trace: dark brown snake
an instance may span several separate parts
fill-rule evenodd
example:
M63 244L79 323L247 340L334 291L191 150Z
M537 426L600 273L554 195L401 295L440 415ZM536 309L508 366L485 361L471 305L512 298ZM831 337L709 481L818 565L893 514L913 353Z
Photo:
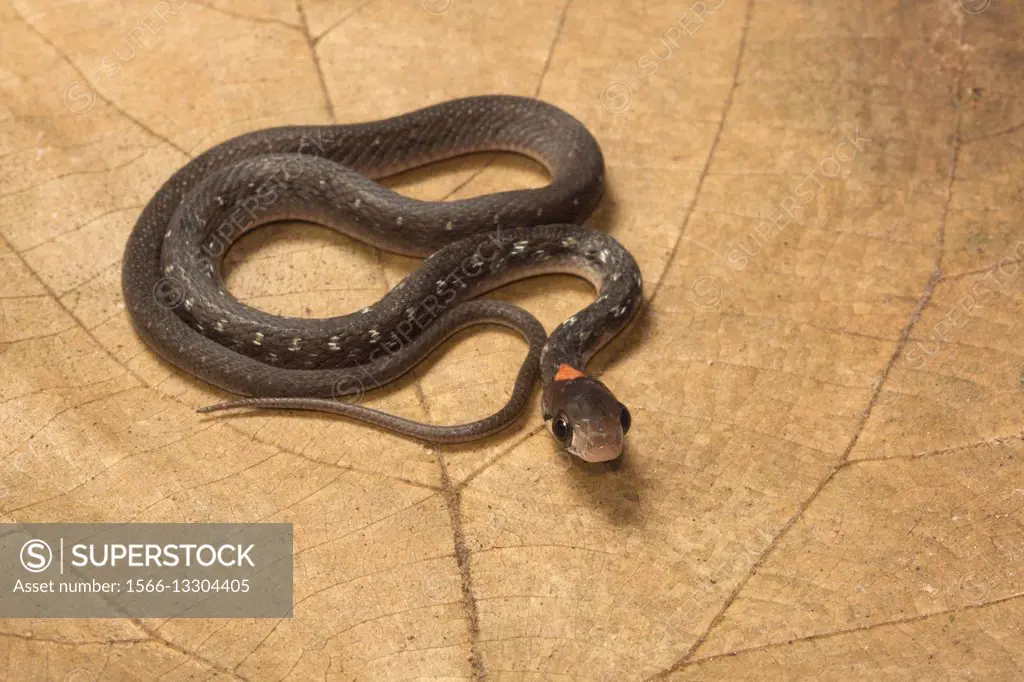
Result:
M569 452L591 462L618 458L631 416L603 383L582 373L592 355L626 326L642 301L642 278L634 258L614 238L581 224L602 194L604 163L598 144L582 124L566 112L535 99L507 96L482 96L450 101L384 120L346 125L277 127L241 135L213 147L181 168L158 190L143 211L127 242L122 273L123 294L135 329L166 361L210 383L249 398L207 407L201 412L240 407L318 410L353 417L417 439L445 443L469 441L495 432L513 422L525 407L538 369L543 383L542 411L553 433ZM288 219L312 221L395 253L425 257L424 264L373 305L351 314L323 319L286 318L247 307L227 292L221 273L222 256L234 241L257 226ZM508 403L495 414L472 423L449 426L421 424L342 399L388 383L408 371L457 330L485 322L515 328L530 344ZM511 151L531 157L545 166L553 180L541 188L494 193L464 200L427 202L404 197L373 180L455 156L484 151ZM512 304L477 297L506 283L547 273L569 273L588 279L599 293L595 301L557 327L549 338L535 317Z

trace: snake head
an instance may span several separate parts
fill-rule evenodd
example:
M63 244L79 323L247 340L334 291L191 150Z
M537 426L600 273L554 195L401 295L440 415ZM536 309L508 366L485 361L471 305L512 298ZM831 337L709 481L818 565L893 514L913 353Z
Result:
M601 462L613 460L621 455L625 436L631 426L631 417L629 411L611 392L603 383L566 365L562 365L555 377L544 389L542 399L543 418L550 423L551 432L568 452L588 462Z

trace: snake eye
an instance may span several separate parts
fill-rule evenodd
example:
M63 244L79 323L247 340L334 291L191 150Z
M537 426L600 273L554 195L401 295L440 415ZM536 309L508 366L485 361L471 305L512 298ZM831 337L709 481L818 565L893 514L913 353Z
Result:
M629 430L631 426L631 415L626 406L620 404L621 409L620 416L620 423L623 435L625 435Z
M568 420L564 415L558 415L553 421L551 427L552 433L558 441L567 446L571 438L571 432Z

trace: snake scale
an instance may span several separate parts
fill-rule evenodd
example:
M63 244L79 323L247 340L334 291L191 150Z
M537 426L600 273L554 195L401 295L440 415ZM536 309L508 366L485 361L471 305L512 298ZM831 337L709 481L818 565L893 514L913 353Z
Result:
M542 411L555 437L569 452L590 462L618 458L631 415L604 384L582 372L591 356L627 325L642 302L642 280L635 258L613 237L580 224L596 206L603 192L604 160L597 142L580 122L559 108L532 98L492 95L452 100L383 120L357 124L275 127L234 137L195 157L161 186L141 214L126 244L121 281L127 309L137 333L169 363L227 391L250 397L201 409L207 411L243 407L317 410L350 416L411 437L432 442L462 442L492 434L515 420L525 406L538 372L543 386ZM351 314L321 320L275 316L242 304L226 290L221 271L223 255L234 241L260 225L288 219L315 222L391 252L426 258L423 263L376 303ZM495 414L471 423L447 426L419 423L344 400L402 376L457 330L487 322L516 329L530 345L508 403ZM406 198L374 180L437 161L481 151L515 151L546 166L552 181L540 188L499 192L461 200L432 202ZM480 297L509 282L549 273L570 273L589 280L598 292L596 300L558 326L549 337L534 316L512 304Z

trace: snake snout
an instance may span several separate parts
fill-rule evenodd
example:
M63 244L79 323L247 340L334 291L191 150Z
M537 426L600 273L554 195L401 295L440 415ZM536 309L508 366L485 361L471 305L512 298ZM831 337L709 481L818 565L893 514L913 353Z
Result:
M572 443L568 449L573 454L588 462L603 462L613 460L620 456L623 448L623 434L616 418L615 422L603 419L598 421L592 420L586 420L577 426L575 435Z

